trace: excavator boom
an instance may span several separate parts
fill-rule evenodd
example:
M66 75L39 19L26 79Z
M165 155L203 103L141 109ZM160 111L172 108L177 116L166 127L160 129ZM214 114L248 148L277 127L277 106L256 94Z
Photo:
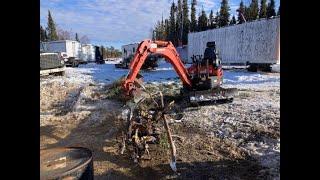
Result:
M188 87L192 87L190 76L184 65L181 60L174 46L171 42L163 41L153 41L148 39L143 41L139 44L139 45L132 61L130 64L129 68L129 72L125 81L123 85L123 87L127 93L129 95L131 91L135 89L134 82L143 64L148 56L148 55L153 54L157 54L162 56L163 57L172 64L175 70L179 76L183 84Z

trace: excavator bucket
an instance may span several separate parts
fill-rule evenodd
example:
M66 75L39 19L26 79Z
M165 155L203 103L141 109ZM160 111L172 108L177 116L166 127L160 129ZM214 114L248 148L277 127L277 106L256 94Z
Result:
M134 81L134 84L136 88L132 91L133 101L136 103L140 102L142 100L150 97L151 96L147 93L146 89L143 84L143 76L140 74L139 73Z

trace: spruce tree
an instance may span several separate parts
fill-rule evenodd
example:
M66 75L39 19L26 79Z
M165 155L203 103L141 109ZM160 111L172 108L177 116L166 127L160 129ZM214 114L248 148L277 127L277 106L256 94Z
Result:
M208 29L212 29L213 27L214 21L213 12L211 9L209 16Z
M229 24L230 12L229 14L230 8L228 4L228 0L222 0L221 5L220 11L219 26L221 27L225 26Z
M231 21L230 20L230 25L233 25L237 23L236 20L235 16L233 14Z
M251 17L250 16L250 8L245 6L244 9L244 16L246 19L246 21L250 21Z
M44 28L44 41L48 41L48 37L47 32Z
M176 22L175 17L176 7L174 1L173 1L171 6L170 13L170 18L169 16L170 22L170 26L169 39L175 46L176 44L175 40L176 36Z
M220 27L219 24L220 19L219 21L220 17L220 15L218 11L216 13L216 17L214 19L215 23L213 28L217 28Z
M259 18L266 18L267 16L267 7L266 0L261 0L260 3Z
M269 4L268 2L267 11L267 17L269 18L273 16L276 16L275 7L275 1L274 0L270 0Z
M100 51L102 58L102 60L106 58L106 52L104 46L102 46L100 47Z
M199 31L203 31L207 30L208 23L208 19L206 14L203 8L202 7L201 15L199 17L198 23L198 27Z
M77 32L75 35L75 40L79 42L79 38Z
M58 40L58 37L56 29L56 25L51 15L51 13L49 9L48 11L48 20L47 25L48 37L50 41Z
M183 0L182 8L183 18L182 16L183 24L183 36L182 40L183 44L187 44L188 42L188 35L190 27L189 13L188 4L187 5L188 1L187 0Z
M45 37L46 39L45 34L45 30L40 24L40 41L44 42L46 40Z
M258 17L259 13L258 0L252 0L249 7L249 15L248 20L256 20Z
M165 27L163 17L163 15L162 18L160 26L160 36L161 40L165 40Z
M179 46L181 42L182 44L182 25L183 27L182 22L182 5L181 0L178 0L176 10L177 8L176 15L176 37L177 41L179 44Z
M201 21L201 13L199 10L198 14L197 18L198 16L196 28L196 32L201 31L200 28L201 24L200 19Z
M238 12L238 23L241 24L245 22L244 16L245 12L245 7L243 1L241 0L239 7L237 10Z
M159 22L158 20L155 26L155 40L159 40Z
M196 12L196 7L195 7L197 3L196 0L192 0L191 7L191 19L190 30L191 32L195 32L197 28Z
M166 33L165 40L168 41L169 41L170 28L170 24L168 19L165 19L165 35Z

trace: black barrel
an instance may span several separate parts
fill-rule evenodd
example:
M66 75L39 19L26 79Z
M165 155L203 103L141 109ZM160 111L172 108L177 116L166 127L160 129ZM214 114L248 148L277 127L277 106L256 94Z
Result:
M62 148L56 148L40 150L40 180L55 179L89 180L93 180L94 175L93 174L93 166L92 153L89 149L81 147L66 147Z

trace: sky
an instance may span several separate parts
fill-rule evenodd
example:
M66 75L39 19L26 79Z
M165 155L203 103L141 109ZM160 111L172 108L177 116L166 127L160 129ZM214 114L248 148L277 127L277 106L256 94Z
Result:
M92 44L96 45L111 46L120 49L122 45L138 42L151 37L151 30L159 19L169 17L170 7L173 0L40 0L40 24L46 27L47 21L48 10L50 10L54 20L59 28L77 33L81 36L86 35L88 36ZM198 0L197 9L197 14L204 8L208 16L212 8L214 13L219 10L220 6L221 0ZM240 0L229 0L230 14L236 16L236 10L239 6ZM243 0L244 4L246 5L250 4L251 0ZM281 0L276 0L276 7L277 9ZM188 4L191 5L191 0L188 0ZM178 0L174 0L176 4Z

